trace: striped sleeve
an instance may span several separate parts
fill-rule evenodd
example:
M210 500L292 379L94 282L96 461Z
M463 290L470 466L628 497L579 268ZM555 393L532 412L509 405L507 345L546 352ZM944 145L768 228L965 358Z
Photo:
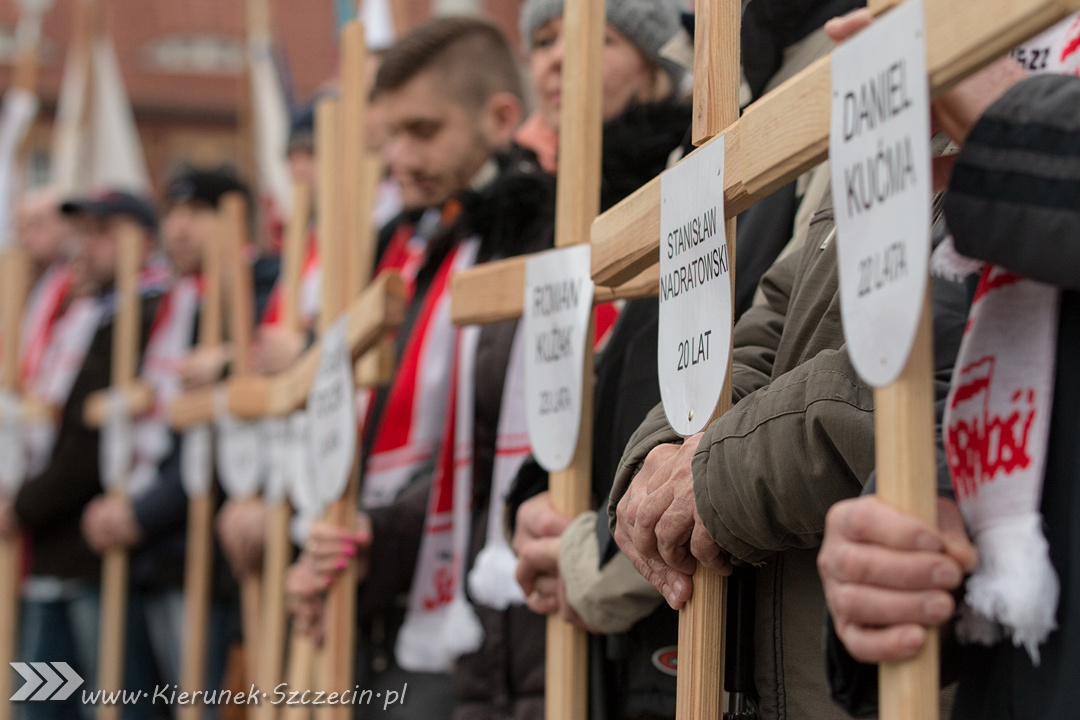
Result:
M958 250L963 254L1001 266L1029 278L1075 290L1080 289L1080 78L1048 75L1026 79L1008 91L975 125L960 153L953 173L946 202L946 217Z

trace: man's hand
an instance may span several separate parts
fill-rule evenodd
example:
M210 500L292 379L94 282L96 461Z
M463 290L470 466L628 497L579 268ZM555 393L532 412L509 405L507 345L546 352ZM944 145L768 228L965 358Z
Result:
M256 497L239 500L229 500L225 502L218 514L215 523L218 537L224 554L235 576L239 578L261 569L265 536L266 508L262 500Z
M692 459L702 436L700 432L686 439L682 445L668 444L653 449L618 505L615 538L623 552L643 576L663 594L672 608L680 609L692 594L692 575L698 563L724 574L731 574L729 557L712 539L697 513L693 486Z
M305 634L316 642L321 644L323 633L324 598L325 585L320 577L315 571L309 555L304 554L287 570L285 588L288 611L297 630Z
M293 365L303 352L305 344L305 334L280 326L274 325L260 326L254 347L253 359L256 372L261 375L273 375L283 372Z
M310 528L308 538L304 546L304 553L310 560L312 568L324 588L329 586L333 579L347 568L350 559L355 558L358 566L358 582L364 582L370 569L370 548L372 537L370 516L363 512L357 512L356 530L352 531L324 522L314 523Z
M839 637L855 659L867 663L903 660L916 656L926 640L925 626L938 626L950 620L956 608L952 593L976 564L976 552L968 538L957 504L944 498L938 501L938 528L931 527L870 495L838 502L828 511L823 542L817 559L826 599Z
M547 614L558 610L559 600L553 591L558 574L559 537L573 519L555 510L551 503L549 492L544 492L524 502L518 509L512 547L518 558L516 577L526 596L528 607L539 614ZM541 586L547 593L537 589L538 580Z
M227 349L223 346L213 346L211 347L197 347L178 362L177 371L185 390L191 390L209 386L221 379L229 357Z
M131 502L128 498L109 496L99 496L90 502L84 510L81 520L81 530L88 544L95 553L102 554L108 550L116 548L131 548L141 544L143 537L142 531L137 522Z
M597 633L595 629L588 625L568 602L564 582L559 569L560 536L536 538L523 544L518 554L519 560L516 576L526 596L526 603L530 610L538 614L545 615L557 612L563 620L588 632Z
M0 539L8 539L13 537L19 532L19 524L14 512L11 499L4 497L0 497Z
M567 526L572 522L573 518L557 511L552 505L549 492L544 491L521 504L516 515L515 531L512 541L512 546L516 554L520 555L523 547L530 542L543 538L559 537Z

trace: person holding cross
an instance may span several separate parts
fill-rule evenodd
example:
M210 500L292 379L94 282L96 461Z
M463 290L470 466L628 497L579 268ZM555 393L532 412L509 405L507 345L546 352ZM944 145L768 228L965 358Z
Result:
M290 604L296 623L318 637L323 591L348 554L361 557L360 640L362 685L409 683L409 704L390 708L379 718L449 718L454 706L450 662L435 633L414 633L418 623L429 628L441 618L425 606L444 555L436 544L448 538L430 518L439 516L438 492L432 490L451 386L456 333L449 320L449 280L453 271L473 265L482 249L490 255L535 243L534 237L550 233L550 219L537 225L538 209L551 208L552 182L527 153L504 154L523 115L521 79L506 39L492 24L473 18L440 18L419 26L386 51L372 91L385 138L382 152L391 176L399 183L405 211L381 232L378 271L398 270L405 281L410 304L395 342L396 372L389 385L371 395L361 430L364 464L359 533L346 535L338 528L322 523L313 524L300 559L289 574ZM414 629L412 643L402 638L408 622Z
M660 406L649 415L625 449L608 507L609 526L622 551L675 608L684 605L693 590L691 575L699 562L719 572L731 572L732 562L757 565L754 634L754 678L762 718L840 718L843 712L832 703L819 663L823 648L818 620L824 608L824 595L814 568L826 512L833 503L859 494L873 469L873 394L857 376L847 354L840 316L835 235L831 195L827 191L801 246L770 269L760 281L764 300L747 311L733 329L733 408L701 433L682 440L672 431ZM963 328L968 298L963 284L937 278L933 284L935 332L936 395L942 408Z
M181 390L208 386L221 377L227 357L220 347L200 354L194 352L202 293L201 271L204 245L218 241L218 203L229 192L247 193L246 187L228 170L190 170L183 171L170 182L167 193L169 208L162 222L162 245L174 278L154 315L139 377L154 389L154 405L134 423L136 460L131 479L131 492L128 496L102 495L91 501L84 511L81 526L86 540L98 554L118 546L132 551L131 589L139 595L145 618L152 656L142 658L142 662L153 662L162 681L178 683L183 619L182 614L185 537L188 505L181 478L180 462L182 439L167 426L167 411ZM210 648L208 687L216 687L222 675L226 651L224 627L227 606L220 600L213 610L217 631L210 633L216 644Z
M100 601L97 585L101 563L79 531L83 509L103 490L99 459L100 432L87 426L83 410L88 396L109 386L115 301L114 287L120 240L125 224L134 224L142 231L144 260L150 254L156 239L157 217L148 202L129 193L115 190L63 203L61 211L75 223L75 255L72 261L74 292L87 300L73 303L57 326L57 342L46 352L44 373L50 378L51 397L64 398L57 431L46 452L43 470L29 478L11 501L0 501L0 533L8 535L20 527L29 532L33 543L30 574L27 584L20 658L27 661L53 661L69 647L75 669L92 689L96 684L98 618ZM151 277L143 277L143 346L161 289ZM129 662L126 688L145 688L149 680L144 668ZM146 639L137 612L130 613L128 638L135 648ZM51 708L44 703L27 705L30 712L45 713Z
M1080 660L1077 512L1080 506L1080 281L1080 208L1074 186L1080 80L1052 75L1027 78L1018 63L1004 58L968 79L934 102L935 119L962 148L938 169L949 188L944 214L956 249L978 271L979 281L944 422L943 443L948 473L939 472L938 527L932 527L869 495L839 503L829 512L818 563L831 616L828 672L837 695L852 712L874 712L878 663L910 659L926 644L926 627L942 626L942 675L959 679L952 717L957 720L1063 719L1075 717L1080 695L1074 670ZM836 23L837 33L851 35L871 22L867 15L851 15Z

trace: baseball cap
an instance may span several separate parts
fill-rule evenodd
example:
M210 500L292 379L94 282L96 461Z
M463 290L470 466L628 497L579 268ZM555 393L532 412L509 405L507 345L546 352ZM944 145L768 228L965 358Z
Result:
M127 192L118 190L107 190L87 197L69 199L60 206L61 213L66 216L72 216L85 214L105 218L122 215L127 217L151 231L156 231L158 223L156 212L147 200Z

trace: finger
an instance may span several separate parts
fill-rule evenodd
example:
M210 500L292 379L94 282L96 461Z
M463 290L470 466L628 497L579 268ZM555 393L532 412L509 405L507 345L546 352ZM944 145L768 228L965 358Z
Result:
M536 583L537 576L540 576L540 570L535 563L530 560L518 557L517 563L517 567L514 571L514 579L517 580L517 584L522 586L522 591L526 597L532 594Z
M976 548L972 543L958 505L953 501L943 498L939 498L938 505L938 523L946 553L956 561L965 573L973 572L978 560L978 553Z
M690 550L696 560L704 566L725 576L730 575L733 569L728 555L712 538L702 522L696 520L690 543Z
M875 664L911 659L918 654L926 640L926 631L921 625L896 625L884 628L867 627L854 624L837 625L838 635L851 655L857 660L864 663Z
M660 556L657 547L657 524L674 499L674 489L669 485L662 486L642 499L638 504L637 518L633 526L632 534L633 542L638 551L647 557L651 557L659 560Z
M696 561L691 552L690 543L695 524L695 515L692 496L689 501L684 497L675 497L658 522L655 529L657 549L662 559L670 566L686 574L692 574L696 567Z
M955 590L963 580L963 571L959 564L946 554L937 552L897 551L883 546L850 542L831 542L824 546L819 554L819 569L822 575L832 581L872 585L890 589L913 590L934 589Z
M864 496L838 502L831 507L826 516L827 532L834 532L855 542L876 544L900 550L940 552L942 547L938 530L872 496Z
M348 565L348 559L342 556L335 558L319 559L315 561L314 568L316 572L322 575L337 575L344 571Z
M836 618L843 622L850 622L861 625L882 627L896 625L911 624L938 626L948 621L955 612L955 600L948 591L902 591L859 584L831 584L826 590L828 606Z
M657 558L648 558L638 552L631 543L624 553L640 574L658 590L673 609L679 610L692 595L692 581L691 577L668 566Z
M824 26L825 32L832 41L836 43L842 42L867 26L872 22L873 15L867 8L861 8L830 20Z
M315 543L334 542L340 543L349 541L353 535L349 531L339 526L333 524L320 522L312 525L309 531L309 540Z
M558 598L553 594L544 594L537 592L533 592L527 596L526 603L529 609L535 613L542 615L547 615L557 611L559 609Z

